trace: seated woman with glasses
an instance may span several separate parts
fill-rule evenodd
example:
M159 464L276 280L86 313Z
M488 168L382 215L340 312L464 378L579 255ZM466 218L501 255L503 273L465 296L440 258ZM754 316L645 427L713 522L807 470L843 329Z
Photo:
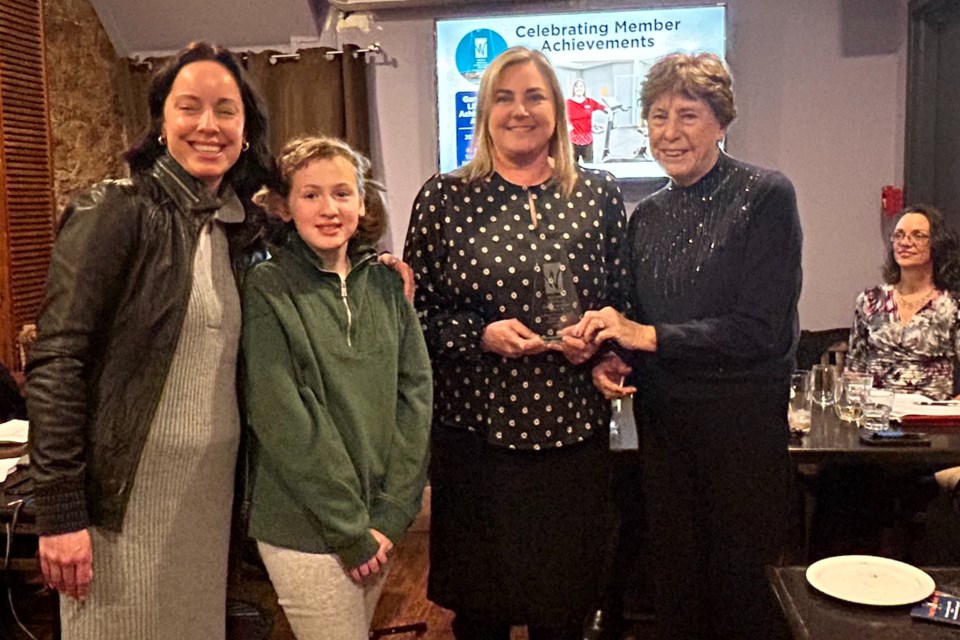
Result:
M929 205L911 205L901 213L891 238L883 273L885 284L864 291L857 299L847 361L849 370L873 375L874 386L910 393L920 393L938 401L954 397L954 375L960 351L960 305L956 296L960 289L960 242L939 211Z
M847 370L872 375L874 387L891 389L904 393L919 393L937 401L955 397L954 378L960 357L960 240L938 210L928 205L910 205L899 214L882 271L885 284L864 291L857 298L846 366ZM870 466L841 465L824 467L818 478L818 497L811 527L811 560L842 553L861 552L897 555L891 528L899 514L923 510L937 491L929 475L895 474ZM934 476L941 489L951 495L956 506L960 504L960 468L939 471Z

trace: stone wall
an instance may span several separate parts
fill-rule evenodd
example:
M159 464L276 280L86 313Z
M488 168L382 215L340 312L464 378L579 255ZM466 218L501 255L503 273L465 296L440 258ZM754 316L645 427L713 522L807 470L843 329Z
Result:
M107 35L88 0L43 0L48 89L54 161L54 189L59 212L73 193L103 178L124 175L125 167L120 157L126 147L114 78L118 60Z

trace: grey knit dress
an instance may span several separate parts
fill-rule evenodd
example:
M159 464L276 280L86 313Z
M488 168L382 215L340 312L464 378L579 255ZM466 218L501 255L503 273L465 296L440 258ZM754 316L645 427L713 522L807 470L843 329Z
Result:
M93 555L93 583L84 607L69 598L61 598L62 640L222 640L225 636L225 597L232 497L239 430L235 375L240 324L239 295L229 264L227 241L221 225L212 221L201 232L195 257L193 283L181 335L140 462L121 534L91 528ZM234 199L217 214L225 219L237 213L230 205L240 206Z

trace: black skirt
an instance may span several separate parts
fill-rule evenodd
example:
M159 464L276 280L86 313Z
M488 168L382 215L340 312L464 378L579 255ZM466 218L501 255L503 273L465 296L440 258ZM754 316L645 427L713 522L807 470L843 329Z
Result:
M642 389L637 401L643 436L643 483L650 533L651 575L656 586L658 637L664 640L710 639L771 640L782 637L781 618L769 587L764 566L777 563L793 526L790 494L792 469L788 453L787 383L774 382L729 387L724 392L692 398L675 398L659 389L651 393Z
M543 451L518 451L490 446L481 435L440 427L434 429L431 468L431 527L429 599L444 607L480 619L517 625L558 626L579 624L587 612L599 603L615 520L610 490L610 456L607 439L599 434L578 445Z

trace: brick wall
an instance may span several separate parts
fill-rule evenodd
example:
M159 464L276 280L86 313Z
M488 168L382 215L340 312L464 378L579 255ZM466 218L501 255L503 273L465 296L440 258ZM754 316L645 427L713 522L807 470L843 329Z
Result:
M54 154L54 189L59 214L71 194L105 177L116 177L124 174L125 168L120 156L127 146L123 136L118 101L113 78L118 61L108 37L88 0L44 0L44 24L47 53L47 71L51 117L51 131Z

